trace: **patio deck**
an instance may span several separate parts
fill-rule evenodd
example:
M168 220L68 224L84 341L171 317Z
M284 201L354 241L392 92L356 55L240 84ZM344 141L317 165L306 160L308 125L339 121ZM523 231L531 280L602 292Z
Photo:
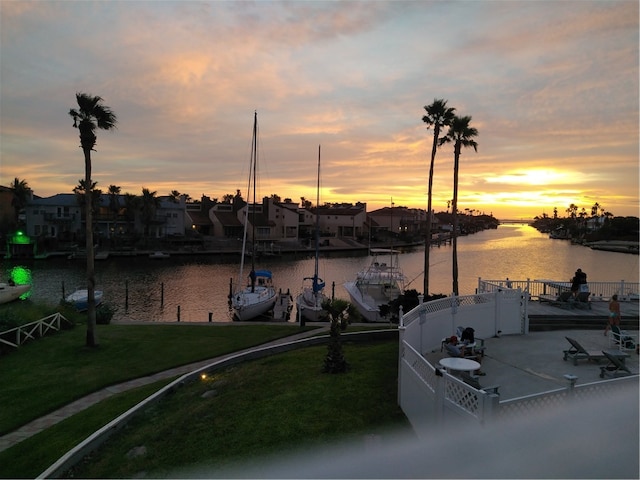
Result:
M567 374L577 375L576 385L600 381L600 366L606 365L606 360L598 363L581 360L575 366L572 361L563 361L563 351L571 346L564 336L574 338L588 351L598 351L612 349L602 329L593 329L577 330L574 329L532 332L526 335L510 335L485 339L486 352L482 362L482 370L487 375L479 377L480 384L485 387L499 385L500 401L552 390L569 386L569 381L563 377ZM633 373L637 375L639 371L639 356L634 352L628 352L630 357L626 359L626 364ZM447 356L438 348L424 355L431 365L437 366L440 359ZM637 335L639 331L629 329L630 334Z

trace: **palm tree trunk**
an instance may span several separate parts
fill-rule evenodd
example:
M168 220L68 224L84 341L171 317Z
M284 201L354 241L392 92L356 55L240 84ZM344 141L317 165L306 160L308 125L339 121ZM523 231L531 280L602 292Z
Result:
M453 256L452 263L453 264L452 271L453 282L452 285L452 290L454 295L458 296L459 292L458 277L457 243L458 225L457 205L458 187L458 181L459 159L461 148L460 142L456 142L454 152L454 181L452 205L453 221L452 244L452 252Z
M428 297L429 293L429 266L432 223L432 190L434 167L437 145L437 141L439 134L439 125L436 124L434 128L434 136L432 148L430 165L428 183L427 219L425 238L424 271L423 291L425 301Z
M90 149L84 149L85 165L85 197L86 243L87 265L86 269L87 281L87 293L88 297L87 306L87 321L86 346L91 347L97 346L96 329L95 287L95 277L94 254L93 240L92 219L92 199L91 178L91 158Z

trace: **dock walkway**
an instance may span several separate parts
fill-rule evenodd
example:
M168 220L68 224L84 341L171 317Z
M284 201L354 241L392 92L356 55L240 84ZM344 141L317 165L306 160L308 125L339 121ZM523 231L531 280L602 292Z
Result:
M535 300L528 301L527 309L530 323L530 330L534 331L567 328L596 329L604 330L609 315L608 302L604 301L595 301L589 302L590 308L566 308ZM640 321L639 312L639 301L620 302L621 312L621 327L629 329L638 330Z

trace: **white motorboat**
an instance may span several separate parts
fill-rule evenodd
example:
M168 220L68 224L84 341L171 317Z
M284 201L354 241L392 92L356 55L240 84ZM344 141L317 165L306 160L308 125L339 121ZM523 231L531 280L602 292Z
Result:
M346 282L344 286L350 296L352 302L358 309L365 320L371 322L383 322L387 320L385 313L380 311L380 307L386 305L393 300L397 299L404 291L404 275L398 264L399 251L392 249L379 249L371 249L372 260L370 266L357 274L355 281ZM388 257L388 262L380 260Z
M0 304L7 303L19 299L31 289L31 285L27 284L21 285L10 284L4 283L0 283Z
M265 314L274 308L277 298L277 293L272 281L272 272L268 270L255 270L256 246L256 234L255 230L256 218L256 186L257 144L257 113L254 113L254 118L251 159L250 163L247 202L250 196L252 186L253 193L253 209L247 203L247 212L245 216L242 252L239 277L241 282L244 277L243 271L246 248L247 234L250 212L252 212L253 220L251 224L252 228L251 245L251 270L248 276L248 284L239 290L234 292L230 298L235 317L240 321L250 320Z
M163 259L170 258L170 254L160 251L156 251L154 252L149 254L149 258L152 259Z
M314 276L303 278L303 283L302 292L296 297L296 304L299 314L304 320L312 321L327 320L326 313L323 308L323 303L329 299L324 293L325 282L319 278L318 272L319 258L319 217L318 213L319 203L320 179L320 145L318 151L318 172L317 189L316 212L315 239L315 257Z
M79 311L86 311L88 308L88 289L77 289L76 291L66 297L65 301L71 304ZM102 303L103 299L103 291L99 290L94 290L94 294L95 302L96 307Z

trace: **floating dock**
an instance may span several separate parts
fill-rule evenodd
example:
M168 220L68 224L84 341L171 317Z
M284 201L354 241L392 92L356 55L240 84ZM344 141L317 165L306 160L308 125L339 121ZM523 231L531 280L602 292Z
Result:
M288 289L285 294L280 290L277 297L276 303L273 310L273 316L274 320L279 320L286 321L289 319L291 311L293 307L293 299Z

